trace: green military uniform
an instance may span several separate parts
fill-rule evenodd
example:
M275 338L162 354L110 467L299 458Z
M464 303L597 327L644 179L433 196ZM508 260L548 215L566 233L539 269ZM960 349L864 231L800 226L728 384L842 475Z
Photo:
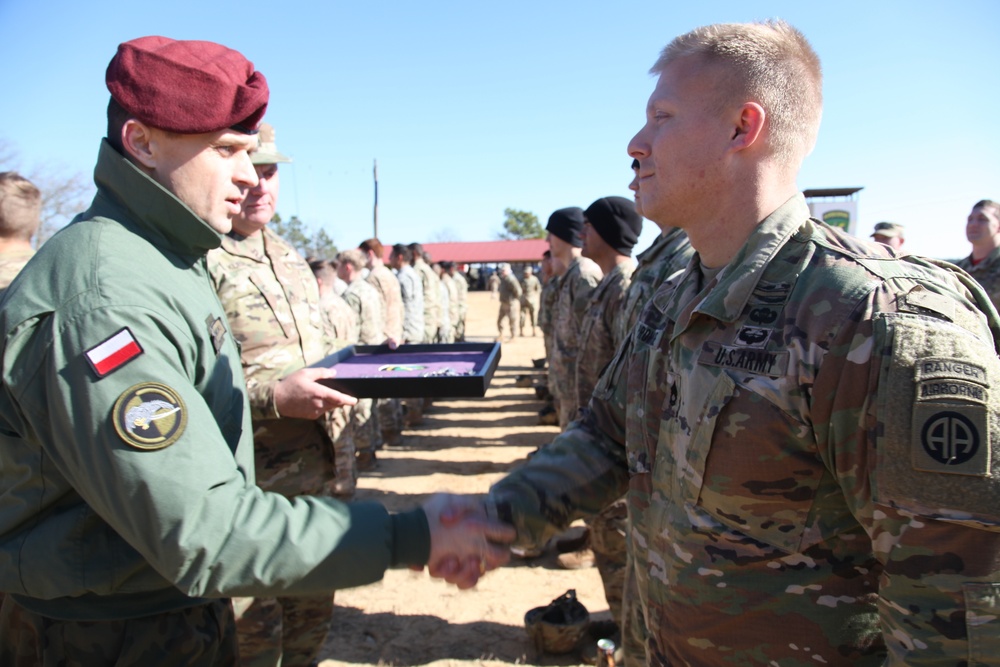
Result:
M497 325L499 334L503 336L503 321L507 319L511 337L517 336L520 327L519 316L519 307L522 290L520 284L512 272L508 271L506 275L500 277L499 298L500 305L498 313Z
M377 503L345 504L330 498L299 498L293 502L255 486L251 418L238 351L208 276L204 253L220 244L220 235L104 142L94 175L99 190L90 209L46 243L3 299L0 320L4 343L0 403L0 589L19 605L20 616L44 616L67 624L168 615L233 595L312 594L377 581L388 566L424 562L429 552L428 528L422 511L391 516ZM90 623L87 635L95 645L117 632L114 622ZM13 664L5 637L16 630L0 622L0 664ZM130 634L130 645L154 639Z
M318 285L308 265L291 245L265 226L261 233L250 238L233 233L223 237L221 247L208 252L207 267L236 339L240 344L241 363L246 377L254 434L255 467L258 487L291 498L301 495L351 497L356 482L353 461L344 458L355 450L346 432L351 408L338 408L317 421L280 417L274 403L274 387L284 377L349 344L345 341L336 341L320 310ZM238 613L240 652L245 665L309 664L325 638L334 605L331 594L313 597L245 598L234 600Z
M579 352L579 337L584 316L592 293L603 277L600 267L590 259L576 256L559 281L559 292L554 310L553 345L553 354L550 360L550 377L555 376L554 387L559 404L559 428L565 428L576 416L579 408L586 405L585 401L581 402L576 383L576 370Z
M381 297L377 289L357 275L343 294L343 298L356 314L360 329L359 342L363 345L372 345L384 343L385 321ZM360 460L361 469L366 469L373 464L375 457L374 451L382 445L382 436L373 399L367 398L358 401L353 410L352 432L354 445Z
M997 343L1000 326L983 290L963 276L916 257L893 258L887 248L858 240L811 219L803 197L796 196L762 222L727 267L706 281L695 261L683 275L660 288L597 388L589 415L491 490L501 516L511 516L523 541L535 544L576 516L596 511L628 489L630 534L649 664L774 664L787 665L986 664L1000 655L1000 432Z
M409 344L428 342L425 337L424 322L424 312L423 289L420 275L411 265L403 265L398 272L397 276L400 286L404 311L402 342Z
M384 316L384 334L381 342L388 339L403 343L403 304L400 283L390 269L383 264L377 264L368 274L366 281L376 288L381 297L382 309ZM382 441L399 444L402 427L402 402L398 399L377 399L376 408Z
M530 322L532 329L532 335L534 335L539 313L539 304L542 288L540 281L533 273L529 275L525 275L521 282L522 292L520 303L521 311L519 323L521 335L524 335L525 324Z
M959 267L965 270L983 286L994 306L1000 309L1000 248L996 248L978 264L973 264L971 255L956 262Z

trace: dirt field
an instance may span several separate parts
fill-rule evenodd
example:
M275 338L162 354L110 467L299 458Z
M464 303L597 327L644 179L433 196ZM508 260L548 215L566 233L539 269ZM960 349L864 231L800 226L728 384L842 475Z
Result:
M347 665L432 666L573 665L582 664L578 655L539 655L528 639L523 623L524 613L573 589L596 621L609 618L600 578L595 568L571 571L559 568L551 551L534 560L513 559L509 565L487 575L474 590L461 591L425 574L404 570L389 571L383 581L366 587L337 592L333 624L322 653L321 667ZM379 469L360 478L358 499L377 499L392 510L415 506L436 492L480 493L558 432L557 427L537 425L537 411L541 406L532 389L514 387L516 375L540 372L532 368L531 360L544 356L540 330L538 337L518 338L502 344L501 360L485 398L439 401L426 413L423 425L405 431L404 446L379 451ZM471 292L467 337L474 341L495 340L498 303L485 292Z

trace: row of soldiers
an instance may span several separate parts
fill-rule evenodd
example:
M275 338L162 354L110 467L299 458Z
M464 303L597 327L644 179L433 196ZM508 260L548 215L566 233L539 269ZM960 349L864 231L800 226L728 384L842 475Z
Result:
M694 252L683 230L659 224L660 233L650 246L633 259L631 254L640 234L643 220L640 201L610 195L598 199L585 209L570 207L557 210L550 215L546 226L549 249L542 257L538 324L544 335L548 371L547 386L553 400L559 428L564 431L589 402L600 375L638 319L639 313L666 278L684 269ZM622 497L587 522L587 539L580 552L589 548L600 573L615 627L609 633L620 640L626 568L625 530L628 510ZM634 178L629 187L635 194L638 190L638 163L633 161ZM535 278L526 270L523 283ZM569 568L574 559L559 559ZM540 414L544 424L546 412Z

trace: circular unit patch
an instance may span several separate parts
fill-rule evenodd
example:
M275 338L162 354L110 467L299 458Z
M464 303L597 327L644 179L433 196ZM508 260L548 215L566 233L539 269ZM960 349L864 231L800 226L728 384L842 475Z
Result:
M953 411L942 411L933 415L925 422L921 435L922 444L925 451L931 458L943 465L958 465L970 461L976 454L980 445L980 435L974 423L964 415Z
M144 450L155 450L164 448L176 442L185 430L187 419L186 409L182 400L174 390L162 384L149 382L136 385L125 391L116 402L113 411L114 426L121 438L130 446Z

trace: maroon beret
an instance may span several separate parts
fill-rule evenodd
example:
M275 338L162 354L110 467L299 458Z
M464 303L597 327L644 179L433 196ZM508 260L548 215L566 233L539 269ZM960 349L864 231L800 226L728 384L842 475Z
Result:
M256 132L267 107L269 91L265 77L239 52L209 41L181 41L159 36L147 36L120 44L117 53L107 68L106 83L113 98L128 112L144 123L168 131L187 134L211 132L229 128L251 134Z

